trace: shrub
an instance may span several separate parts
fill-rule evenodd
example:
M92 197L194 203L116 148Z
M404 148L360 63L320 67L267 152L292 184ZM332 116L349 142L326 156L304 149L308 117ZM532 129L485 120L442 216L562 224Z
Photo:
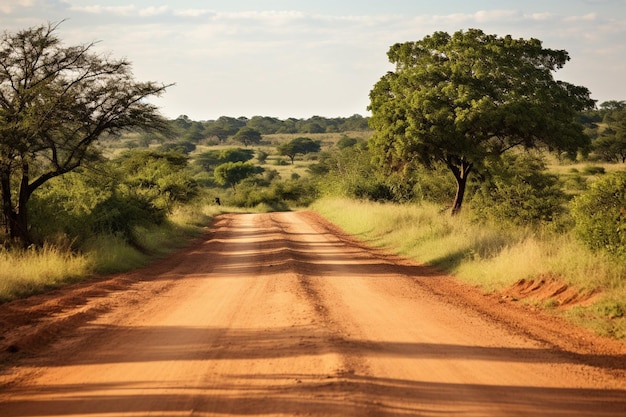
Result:
M489 174L479 187L471 202L473 213L478 219L520 225L554 221L563 211L566 200L565 195L558 183L558 177L547 172L545 164L540 157L525 154L507 156L499 163L491 167Z
M585 166L583 169L583 173L586 175L602 175L606 173L606 171L604 167L598 166L593 166L589 165L591 166Z
M597 181L586 191L572 201L572 214L575 220L577 236L590 248L598 250L604 250L614 255L626 257L626 172L616 172Z
M157 225L164 222L166 217L166 212L150 203L151 202L141 196L136 196L130 195L126 196L114 194L106 200L96 205L91 212L91 227L94 232L100 234L107 234L118 235L127 241L131 242L135 239L133 233L136 226L143 226Z

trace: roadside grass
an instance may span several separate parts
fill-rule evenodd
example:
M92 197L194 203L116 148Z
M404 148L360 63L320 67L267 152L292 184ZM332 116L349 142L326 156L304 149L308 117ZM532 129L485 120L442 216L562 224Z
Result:
M234 209L201 204L179 208L170 215L167 222L160 226L147 229L139 229L135 231L135 241L132 245L115 235L97 235L88 240L80 251L72 251L68 245L45 244L42 248L32 248L24 250L6 249L0 251L0 303L47 291L65 285L87 279L95 275L121 272L140 267L181 247L191 238L200 234L216 214Z
M5 249L0 252L0 302L5 302L18 298L52 289L67 283L74 282L92 273L93 267L88 259L83 255L72 253L69 249L46 245L42 249L9 250Z
M554 278L581 292L595 292L600 293L590 305L559 310L551 301L540 307L552 310L601 334L626 339L626 266L608 256L590 251L577 241L572 234L558 234L522 228L504 229L471 222L467 213L452 217L437 206L428 204L416 205L385 204L341 199L322 199L313 204L311 208L349 233L372 245L420 262L432 265L464 282L488 292L498 292L507 289L522 279Z

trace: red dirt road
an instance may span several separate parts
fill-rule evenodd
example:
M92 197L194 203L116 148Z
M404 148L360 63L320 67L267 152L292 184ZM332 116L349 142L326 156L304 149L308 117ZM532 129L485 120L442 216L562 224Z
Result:
M0 416L294 416L626 416L626 345L595 337L563 322L493 296L485 296L423 266L375 251L352 241L312 212L220 215L205 238L180 253L140 271L80 285L0 306Z

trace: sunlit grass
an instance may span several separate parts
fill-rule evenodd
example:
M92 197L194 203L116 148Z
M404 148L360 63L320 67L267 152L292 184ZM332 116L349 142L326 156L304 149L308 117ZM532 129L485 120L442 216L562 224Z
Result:
M384 204L338 199L320 200L311 207L349 232L377 247L386 248L396 253L419 261L437 266L475 284L491 289L497 289L523 278L532 278L546 273L561 277L569 284L586 288L597 287L621 287L626 280L626 268L604 255L590 251L569 234L540 233L536 231L519 228L502 229L472 222L462 215L452 217L432 204L406 205Z
M86 257L72 253L67 249L47 245L40 249L14 250L1 250L0 255L0 301L6 301L47 290L72 282L89 275L92 271L92 264Z
M126 271L145 265L156 257L160 257L178 249L193 237L201 233L210 223L212 217L222 212L222 207L203 204L176 209L171 215L166 223L161 226L136 230L134 242L129 242L115 235L94 235L83 245L80 251L71 250L69 245L56 245L47 244L40 248L34 248L26 250L8 249L0 251L0 303L38 293L70 283L79 281L94 275Z
M373 245L422 263L433 265L467 283L481 288L487 292L500 291L514 284L521 279L533 279L541 277L552 277L582 291L596 291L601 294L593 305L576 309L570 315L578 321L603 334L626 338L626 266L604 254L592 252L581 244L570 234L557 234L521 228L502 229L497 227L474 223L463 215L452 217L435 206L426 204L418 205L383 204L342 199L325 199L315 203L312 208L348 232Z

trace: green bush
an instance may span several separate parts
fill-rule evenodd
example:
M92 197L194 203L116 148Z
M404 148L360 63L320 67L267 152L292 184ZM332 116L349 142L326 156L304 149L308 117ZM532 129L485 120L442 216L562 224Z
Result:
M586 175L602 175L606 173L606 171L604 167L598 166L593 166L589 165L591 166L585 166L583 169L583 173Z
M233 193L223 198L224 204L238 207L249 208L257 208L262 205L266 208L262 211L278 211L287 210L291 207L301 207L306 206L313 202L317 195L314 185L310 180L304 179L280 181L278 180L258 186L260 184L249 180L244 180L237 189L237 193Z
M105 234L118 235L126 241L131 242L134 240L134 231L136 227L141 226L146 227L152 225L158 225L164 223L166 216L166 212L152 204L148 199L138 195L119 195L115 193L111 197L95 206L90 214L92 231L98 234Z
M29 203L31 219L31 233L37 242L56 241L60 238L66 238L78 245L83 243L94 234L110 234L123 239L128 242L133 242L135 226L145 227L162 224L167 214L180 204L187 203L197 196L199 191L196 183L187 170L187 156L174 152L142 151L128 151L118 158L89 167L89 169L83 168L51 180L37 191Z
M572 201L572 214L575 220L577 236L590 248L598 250L604 250L614 255L626 258L626 172L616 172L597 181L586 191Z
M456 186L454 178L448 169L442 165L438 165L428 169L421 167L415 167L416 180L413 189L414 200L420 202L429 202L441 205L448 205L453 199L455 195Z
M548 173L545 164L541 158L533 155L525 154L505 156L503 160L491 167L489 174L480 185L471 202L472 213L480 220L490 220L500 224L525 225L552 222L563 212L566 198L558 182L558 177Z

